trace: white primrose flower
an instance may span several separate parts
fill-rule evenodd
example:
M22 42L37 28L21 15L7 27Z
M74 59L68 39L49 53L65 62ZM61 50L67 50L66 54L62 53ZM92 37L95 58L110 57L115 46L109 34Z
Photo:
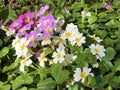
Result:
M100 39L100 37L98 37L94 34L95 35L90 35L88 36L99 43L104 40Z
M76 82L81 81L83 84L85 79L88 75L90 75L94 76L92 75L94 74L90 73L91 69L87 67L83 67L83 70L79 69L81 68L75 68L77 69L73 72L75 72L73 76L74 78L75 83Z
M75 82L76 81L72 80L66 85L66 88L68 88L74 84Z
M95 55L97 55L95 56L101 58L105 56L105 51L107 50L105 50L103 45L98 44L94 45L96 44L91 44L89 47L92 54Z
M29 53L28 53L25 58L21 61L20 66L20 71L23 72L24 70L24 66L30 66L32 64L32 60L30 58L32 55Z
M84 10L82 12L81 10L81 15L84 19L86 16L91 16L91 13L89 12L85 12Z
M59 16L55 22L56 23L55 27L55 31L60 32L62 29L61 28L64 24L65 21L60 19L60 18Z
M70 54L66 54L65 57L65 59L63 63L65 66L74 62L77 57L76 55Z
M53 41L54 45L58 44L62 44L66 45L66 41L63 37L62 39L62 36L58 37L60 36L53 36Z
M45 67L45 63L47 60L47 59L44 54L44 52L41 54L40 54L39 58L38 56L39 64L41 67Z
M78 31L78 30L77 26L72 23L68 24L67 23L66 31L62 34L61 35L64 40L67 39L70 41L71 41L71 40L75 35Z
M15 48L16 44L20 43L20 39L21 38L17 37L13 40L12 45L12 47Z
M42 46L51 44L51 40L50 37L47 37L43 39L41 43L42 45Z
M98 68L99 66L100 65L96 62L97 63L93 64L93 68Z
M77 44L76 45L80 46L86 42L86 40L85 42L86 37L84 37L82 33L77 33L76 36L75 35L71 41L72 46L73 45ZM72 40L73 40L73 41L72 42Z
M16 52L17 58L21 57L25 57L26 56L28 52L28 48L27 47L29 43L29 41L28 41L24 38L22 38L22 40L21 38L19 42L16 42L15 46L15 50ZM13 44L13 46L14 46L14 45Z
M65 53L64 49L60 48L57 48L56 52L54 52L52 56L53 60L53 61L55 64L59 62L59 63L63 63L63 62L65 58L64 55L65 57Z

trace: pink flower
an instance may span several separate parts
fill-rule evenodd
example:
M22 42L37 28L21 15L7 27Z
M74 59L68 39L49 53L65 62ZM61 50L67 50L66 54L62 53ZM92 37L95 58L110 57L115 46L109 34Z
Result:
M0 20L0 29L3 29L4 27L2 23L2 20Z
M71 14L69 10L65 7L64 8L64 9L67 14Z
M22 26L23 21L20 19L18 19L14 21L13 20L12 24L10 24L9 28L14 29L20 29Z
M26 30L30 30L31 26L28 24L26 25L19 29L19 30L17 34L17 36L20 36L25 35L26 31Z
M39 8L41 9L37 12L36 16L40 16L43 15L45 11L49 9L49 6L48 5L44 5L46 6Z
M29 11L19 16L18 19L24 20L23 21L23 25L30 23L28 22L33 22L34 14L34 12Z
M44 37L45 35L45 37L50 35L53 34L53 30L55 26L55 20L53 16L54 15L48 14L44 17L41 17L40 22L41 22L40 27L40 29L43 34L42 36Z
M105 3L103 6L104 8L108 10L111 9L112 5L111 7L110 3Z
M25 35L26 39L30 41L31 42L33 42L39 39L38 38L36 31L31 31L30 34L27 34Z

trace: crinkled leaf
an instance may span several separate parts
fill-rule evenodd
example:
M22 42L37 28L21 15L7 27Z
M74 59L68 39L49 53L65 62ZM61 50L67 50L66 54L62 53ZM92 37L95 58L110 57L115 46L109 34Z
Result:
M120 85L120 76L116 77L118 76L114 76L108 81L110 82L108 82L111 87L116 88Z
M44 80L40 81L37 85L37 90L53 90L54 89L56 84L54 80L51 78L47 78Z
M115 55L115 51L114 48L110 47L109 46L106 50L105 55L102 59L103 60L112 60L113 59Z
M27 90L27 87L23 87L21 88L17 90Z
M95 86L96 84L95 78L90 75L85 79L84 85L85 84L87 86Z
M4 47L0 52L0 58L1 58L8 54L9 51L9 47Z
M62 70L62 65L58 64L56 64L52 66L51 74L57 83L57 84L61 84L67 79L69 75L69 71L66 70Z
M109 61L107 60L103 60L99 63L99 67L101 71L101 73L103 73L112 69L113 68L113 64Z
M33 78L30 76L26 74L22 74L16 78L13 82L12 85L12 89L15 90L19 87L24 84L31 84L33 82Z
M18 67L20 60L21 59L17 60L9 66L5 66L2 71L4 73L10 70L12 70L16 68L17 67Z
M45 53L45 57L46 56L54 51L50 48L44 48Z
M97 18L96 16L90 16L88 19L88 23L91 24L95 22L96 22Z
M95 30L94 33L103 39L106 37L107 33L105 30Z
M3 85L0 89L1 90L10 90L11 86L12 85L10 85L6 84L8 85Z

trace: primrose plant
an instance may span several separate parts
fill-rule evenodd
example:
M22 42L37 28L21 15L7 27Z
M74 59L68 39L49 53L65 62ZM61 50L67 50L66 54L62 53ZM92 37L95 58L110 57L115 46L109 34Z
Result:
M92 35L84 35L74 23L69 23L65 22L65 20L61 18L60 17L56 18L50 12L49 14L49 9L50 9L48 5L44 5L46 6L41 7L37 13L31 11L27 11L27 12L21 15L20 14L16 20L15 20L10 24L6 33L7 36L13 36L14 38L12 42L12 47L15 51L15 53L17 60L20 60L19 65L19 70L21 74L26 72L28 74L36 70L47 70L47 73L42 71L40 74L40 79L39 81L43 80L44 83L49 78L53 85L54 82L54 87L50 87L53 89L62 84L63 86L64 87L69 88L73 85L80 82L84 84L86 84L87 80L91 77L91 80L95 81L93 69L98 68L102 58L105 56L106 49L104 47L101 43L103 40L99 37L94 34ZM81 18L85 19L86 17L89 18L92 14L84 10L82 11L81 12ZM90 44L86 44L89 40L93 40L95 42ZM87 60L88 58L92 61L84 61L85 57ZM38 88L42 84L37 84ZM86 58L85 55L89 55Z

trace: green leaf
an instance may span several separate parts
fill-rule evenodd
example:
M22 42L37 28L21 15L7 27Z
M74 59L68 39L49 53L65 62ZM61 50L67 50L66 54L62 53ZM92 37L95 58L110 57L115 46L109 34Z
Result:
M7 13L7 16L4 22L5 25L9 20L14 20L18 17L17 16L14 10L13 9L9 9L5 11L7 12L4 14L3 13L3 18L5 14L6 15Z
M113 59L115 55L115 51L114 48L110 47L109 46L106 50L105 55L102 59L103 60L112 60Z
M107 14L104 12L102 12L98 14L99 18L103 18L106 17Z
M47 78L44 80L40 81L37 85L37 90L53 90L54 89L56 84L54 80L51 78Z
M52 49L48 47L49 48L44 48L45 53L45 57L46 56L54 51Z
M31 84L33 82L33 78L30 76L26 74L22 74L19 76L13 81L12 86L12 90L15 90L19 87L24 84Z
M57 83L57 84L61 84L67 79L69 75L69 71L65 70L62 70L62 65L58 64L54 64L52 67L51 74Z
M103 77L101 82L99 82L99 86L105 86L113 76L115 74L112 72L106 75L103 76L105 77Z
M68 90L80 90L78 88L78 84L75 84L70 87L69 88Z
M95 86L96 84L95 78L90 75L85 79L84 85L85 84L87 86Z
M97 17L95 16L90 16L88 19L88 23L91 24L93 24L95 21L96 23Z
M120 77L119 76L117 77L118 76L114 76L108 81L110 82L108 82L111 87L116 88L120 85Z
M120 71L120 58L116 59L115 58L114 66L112 70L113 72Z
M17 90L27 90L27 87L23 87L21 88Z
M31 89L27 89L30 90L36 90L36 88L29 88Z
M11 85L6 84L8 85L3 85L1 89L0 87L0 90L10 90L11 86Z
M99 63L99 67L101 71L101 73L103 73L112 69L113 68L113 64L109 61L107 60L103 60Z
M0 38L0 46L4 45L3 44L3 42Z
M17 60L9 66L5 66L2 71L4 73L10 70L12 70L16 68L17 67L18 67L20 60L21 59Z
M103 39L106 37L107 33L105 30L95 30L94 33Z
M4 41L5 43L9 41L11 38L11 36L6 36L4 39Z
M82 7L81 2L76 2L72 4L71 9L75 11L79 11L81 8Z
M72 15L73 18L76 18L81 16L82 15L78 12L74 12Z
M1 58L8 54L9 51L9 47L4 47L0 52L0 58Z

